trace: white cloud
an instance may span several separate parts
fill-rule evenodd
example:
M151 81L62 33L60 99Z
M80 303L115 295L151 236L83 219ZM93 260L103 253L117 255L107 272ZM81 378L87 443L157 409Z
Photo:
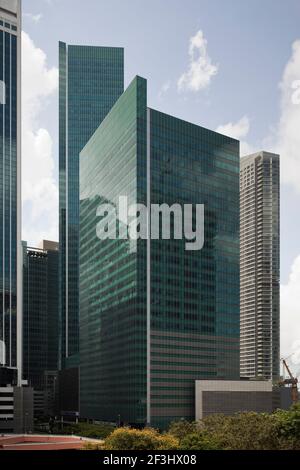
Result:
M291 355L290 362L295 373L300 373L300 309L299 311L300 303L300 255L294 260L288 282L287 284L281 286L281 353L282 357L287 357Z
M250 122L248 116L244 115L240 120L235 123L231 122L217 127L216 132L223 134L241 141L240 142L240 152L241 156L244 156L253 153L255 150L249 143L244 140L247 136L249 132L250 128Z
M217 74L218 70L218 65L212 63L212 61L207 52L207 41L200 29L194 36L190 38L189 53L189 67L187 71L181 75L177 83L178 91L182 91L186 90L196 92L209 86L210 83L213 76Z
M160 90L158 95L160 99L163 95L168 92L171 86L171 81L169 80L165 82L162 86Z
M249 118L245 116L235 123L230 122L224 125L220 125L215 131L231 137L239 140L242 138L247 136L250 129L250 125Z
M39 23L42 18L43 18L43 14L41 13L36 14L28 13L24 13L23 16L28 18L35 23Z
M275 151L281 155L281 172L282 182L292 185L295 191L300 193L300 105L293 99L295 95L295 84L300 78L300 39L293 43L291 56L285 68L280 85L281 95L281 115L279 123L274 135L269 140L272 147Z
M262 141L258 149L256 149L250 144L244 140L248 133L250 128L248 119L245 115L241 120L236 123L229 123L218 127L217 131L241 140L241 156L248 154L264 149L280 154L281 158L281 179L282 183L290 184L298 194L300 191L300 131L299 133L300 119L299 87L300 79L300 40L296 40L292 46L292 54L285 67L279 87L281 92L281 111L279 121L275 128Z
M28 241L31 245L35 245L43 238L57 239L58 228L58 190L54 172L55 166L53 155L53 142L48 130L41 127L39 123L40 112L47 104L47 99L57 91L58 85L58 70L47 66L47 56L41 49L37 48L27 33L23 32L22 37L22 144L22 186L23 208L23 238Z
M281 180L292 187L296 193L300 194L300 113L299 92L298 88L300 76L300 39L293 43L291 56L284 70L280 85L281 95L281 116L277 127L273 133L266 140L273 149L275 151L281 155ZM289 360L292 369L296 375L300 375L300 264L300 254L295 260L292 266L290 276L287 284L281 286L281 353L283 357L293 354Z
M262 149L260 149L254 148L253 146L246 141L245 140L241 140L240 143L240 155L241 157L252 154L260 150Z
M300 78L300 40L293 42L291 56L285 67L279 87L281 92L281 114L278 124L271 134L264 141L263 146L281 155L281 182L291 186L295 192L300 193L300 106L296 98L298 95L297 85ZM300 254L295 260L291 268L289 279L287 284L281 286L281 353L282 357L286 357L292 354L289 360L291 367L295 374L300 374L300 312L299 308L300 304Z
M281 92L281 114L278 124L271 134L264 140L264 146L281 155L281 182L286 184L292 187L296 193L300 194L300 105L298 101L299 93L298 87L300 76L300 40L293 42L291 55L285 67L279 87ZM300 254L295 260L292 266L290 276L287 284L281 286L281 355L285 357L293 353L289 361L295 374L300 374L300 259Z

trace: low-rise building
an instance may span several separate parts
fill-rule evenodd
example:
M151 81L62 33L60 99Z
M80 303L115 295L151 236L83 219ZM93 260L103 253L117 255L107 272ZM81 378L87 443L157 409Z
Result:
M2 368L0 376L0 433L7 433L5 434L15 433L15 434L32 432L33 428L33 388L26 386L15 386L16 374L14 369Z
M195 419L200 420L212 414L219 414L232 415L238 412L248 412L252 411L259 412L267 412L271 413L273 410L273 390L272 381L238 380L197 380L195 387Z

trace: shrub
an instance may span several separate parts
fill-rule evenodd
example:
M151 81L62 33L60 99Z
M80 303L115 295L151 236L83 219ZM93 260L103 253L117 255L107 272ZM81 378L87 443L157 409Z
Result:
M221 450L221 443L218 443L214 437L208 436L202 433L198 432L199 433L194 433L186 435L180 442L180 449L183 450Z
M300 403L292 406L290 410L277 410L273 415L273 419L278 435L280 443L280 448L285 449L300 450Z
M196 422L190 422L185 420L181 420L179 421L175 421L170 424L168 432L180 440L187 436L187 435L197 433L199 426Z
M218 415L214 415L207 417L202 420L202 426L206 433L219 442L222 449L239 450L271 450L280 448L276 426L271 414L250 412L245 413L238 413L232 416Z
M103 448L106 450L175 450L179 448L179 442L177 438L168 434L161 435L159 432L153 429L149 428L142 430L133 429L124 427L117 429L109 436L105 440Z
M279 411L273 414L249 412L235 414L231 416L219 415L212 415L204 418L198 423L179 422L171 424L169 432L174 435L179 439L181 449L202 450L200 449L247 450L267 450L296 449L300 449L300 407L298 406L289 411Z
M109 424L91 424L82 422L82 423L68 425L64 425L62 430L59 424L56 424L53 430L54 433L66 435L70 435L72 434L84 437L90 438L101 439L105 439L108 435L112 433L115 427Z
M89 441L85 443L82 450L103 450L103 443L99 443L89 442Z

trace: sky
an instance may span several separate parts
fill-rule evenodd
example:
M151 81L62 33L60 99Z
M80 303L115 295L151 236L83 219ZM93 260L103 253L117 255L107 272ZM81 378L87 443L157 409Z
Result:
M23 0L23 41L22 45L23 115L22 147L23 153L23 238L35 247L42 238L58 240L58 40L76 44L125 47L125 87L137 74L148 79L148 103L151 107L239 139L242 154L263 150L273 151L281 154L281 339L283 356L293 355L290 360L296 371L300 373L300 89L300 0L172 0L69 0Z

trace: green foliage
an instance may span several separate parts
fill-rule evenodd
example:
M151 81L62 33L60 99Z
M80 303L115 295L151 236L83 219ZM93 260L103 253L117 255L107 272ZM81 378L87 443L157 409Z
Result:
M153 429L149 428L142 430L133 429L124 427L115 430L105 441L103 448L106 450L175 450L179 448L179 442L177 438L169 434L159 434L159 432Z
M296 404L288 411L279 410L272 414L251 412L243 413L238 413L232 416L218 415L212 415L197 423L191 423L184 421L175 422L170 425L169 432L180 440L180 448L186 450L216 449L229 450L277 450L300 449L300 404Z
M240 450L270 450L280 448L277 430L272 415L263 413L247 412L249 413L238 413L232 416L217 415L213 415L203 419L202 424L204 431L219 443L221 449Z
M100 439L104 439L110 434L114 431L115 427L109 424L97 424L81 423L68 425L64 425L62 429L60 423L55 423L53 430L53 434L73 435L72 434L79 436L90 438Z
M103 450L103 443L97 443L88 441L88 442L85 443L82 450L91 450L89 451L95 450L100 451L98 450Z
M244 413L238 413L232 416L218 415L212 415L199 422L190 422L183 420L171 423L168 433L162 434L151 428L140 430L128 428L121 428L117 429L108 424L94 425L86 423L81 423L65 426L61 431L59 423L55 423L53 432L60 434L73 434L88 438L105 439L104 443L87 442L84 447L87 450L215 450L282 450L295 449L300 450L300 403L287 411L279 410L271 414L250 412Z
M182 420L178 421L175 421L170 424L169 429L169 433L174 436L180 440L187 436L187 435L197 433L199 426L196 422L190 422L186 420Z
M217 450L221 449L221 443L217 441L215 437L209 436L202 432L195 433L189 434L182 438L180 445L180 450Z
M276 411L273 415L273 419L276 427L280 442L281 449L287 449L300 450L300 403L297 404L293 405L291 409L287 411L281 410Z

